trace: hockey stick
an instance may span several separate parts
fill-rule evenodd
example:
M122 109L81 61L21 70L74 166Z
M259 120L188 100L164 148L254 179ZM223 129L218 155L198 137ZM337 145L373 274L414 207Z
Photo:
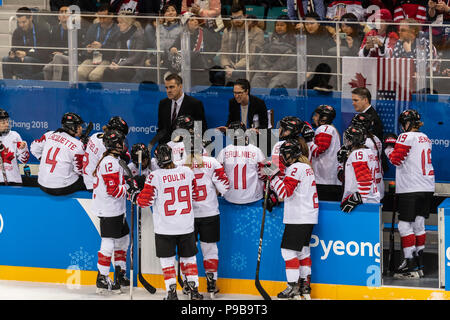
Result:
M267 203L269 188L269 184L270 180L268 178L266 182L266 187L264 196L263 213L261 227L260 237L259 241L258 254L256 271L255 278L255 285L258 291L262 296L265 300L271 300L271 298L261 285L259 278L260 266L262 247L265 220Z
M150 156L154 145L166 134L166 130L162 130L156 134L149 143L148 145L148 149L150 154Z
M396 215L397 199L397 197L395 193L393 195L393 200L392 217L390 233L389 238L389 242L388 263L388 271L390 276L392 276L395 270L394 258L395 250L395 229L394 227Z
M141 273L141 269L139 268L138 272L139 280L144 287L149 293L153 294L156 292L156 288L155 288L145 280ZM131 171L124 160L120 158L119 162L120 166L124 169L125 173L130 177L132 177L133 176ZM138 241L139 251L138 255L139 265L140 263L140 244L141 240L140 229L140 218L139 214L140 212L138 209L138 220L139 218L138 225ZM133 204L131 204L132 206L133 208ZM133 281L132 278L131 281Z
M134 214L135 206L132 201L131 204L131 211L130 218L131 224L130 222L131 227L130 244L130 289L129 293L130 295L130 300L132 300L132 296L134 283L134 266L133 268L134 262Z
M156 291L156 289L146 281L144 277L143 277L141 265L141 209L142 208L138 207L138 276L139 280L144 287L149 293L154 294ZM138 156L139 174L141 177L142 171L142 151L138 151Z
M91 121L87 126L87 127L80 137L80 141L85 145L87 144L89 137L89 135L93 128L93 123Z

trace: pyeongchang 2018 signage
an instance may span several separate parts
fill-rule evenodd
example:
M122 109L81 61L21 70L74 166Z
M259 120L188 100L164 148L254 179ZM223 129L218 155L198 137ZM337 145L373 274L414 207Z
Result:
M319 222L314 228L310 243L313 275L314 281L319 283L366 286L381 286L381 254L382 250L380 246L380 204L369 204L361 205L348 214L339 210L339 202L320 202Z

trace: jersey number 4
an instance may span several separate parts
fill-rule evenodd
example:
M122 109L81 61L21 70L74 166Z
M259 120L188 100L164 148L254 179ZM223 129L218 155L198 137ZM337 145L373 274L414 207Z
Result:
M51 157L51 153L53 148L52 146L48 151L46 158L46 159L45 163L48 164L52 165L51 170L50 168L50 173L54 173L53 172L56 166L57 162L56 158L60 150L60 148L56 148L54 154L53 152L53 157Z
M187 206L179 214L187 214L191 212L191 204L190 189L188 185L183 185L185 186L180 186L176 192L174 187L164 188L164 194L170 194L170 199L166 200L164 204L164 210L166 216L171 216L177 214L177 209L171 210L168 208L176 203L175 202L181 203L186 202Z

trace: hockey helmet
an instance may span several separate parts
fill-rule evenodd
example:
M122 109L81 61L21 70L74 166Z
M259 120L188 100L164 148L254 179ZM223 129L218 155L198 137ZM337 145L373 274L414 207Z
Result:
M115 116L111 118L106 126L108 130L117 130L122 132L125 137L128 134L129 130L129 128L126 122L122 117L118 116Z
M139 159L138 158L138 152L141 151L142 153L142 162L145 162L146 159L150 160L150 153L148 149L145 144L141 143L137 143L133 145L131 151L131 160L137 167Z
M163 168L172 163L172 151L171 147L166 144L159 144L156 148L154 152L155 157L157 162L157 165L161 168Z
M364 145L366 137L365 136L364 131L361 127L355 126L350 125L344 132L343 137L343 141L344 145L348 147L359 146Z
M229 123L227 128L231 131L232 131L232 137L234 137L234 144L242 144L237 142L239 141L244 141L244 145L245 143L246 145L247 141L245 133L247 129L244 123L240 121L234 121ZM227 134L229 134L228 131L227 129Z
M302 148L298 139L288 139L281 145L280 149L280 153L281 159L285 165L296 162L296 161L302 154L301 148L302 150Z
M415 110L413 109L407 109L401 113L398 120L405 132L406 132L410 131L413 127L418 125L421 121L421 117L419 113ZM410 125L407 127L408 121Z
M103 142L107 150L111 151L115 151L122 152L124 148L124 143L125 137L121 131L115 130L111 130L103 134Z
M78 114L70 112L68 112L63 115L61 122L63 130L70 131L77 133L78 127L82 125L84 121L82 119Z
M318 119L319 124L322 122L326 124L331 124L336 116L336 112L334 108L332 106L328 105L319 105L315 110L313 114L318 114L319 118Z
M351 121L351 125L361 127L365 132L366 133L372 133L372 132L374 125L374 121L372 115L371 115L367 113L359 113L354 116Z
M283 118L282 118L279 123L279 128L281 128L281 134L280 132L281 137L285 138L286 139L290 138L294 138L300 135L302 129L304 124L304 122L297 117L293 116L287 116ZM291 131L290 132L287 136L283 134L287 131Z
M187 115L181 115L176 118L176 128L185 129L189 131L192 135L194 128L194 120L191 116Z
M1 129L0 134L0 135L4 135L10 132L10 128L9 115L7 111L3 109L0 109L0 121L5 120L8 122L8 125Z

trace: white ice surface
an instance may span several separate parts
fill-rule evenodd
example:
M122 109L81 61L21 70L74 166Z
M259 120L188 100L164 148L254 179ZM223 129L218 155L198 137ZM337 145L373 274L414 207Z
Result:
M79 288L70 288L65 284L61 284L15 281L0 280L0 300L129 300L130 297L128 288L124 293L117 295L118 294L99 295L95 293L96 289L95 285L89 286L79 286ZM166 290L158 289L155 294L150 294L143 288L135 288L133 290L133 300L163 300L166 295ZM253 295L223 294L219 293L215 299L220 300L261 300L262 297ZM180 290L177 297L181 300L189 300ZM202 293L206 299L211 299L207 293Z

